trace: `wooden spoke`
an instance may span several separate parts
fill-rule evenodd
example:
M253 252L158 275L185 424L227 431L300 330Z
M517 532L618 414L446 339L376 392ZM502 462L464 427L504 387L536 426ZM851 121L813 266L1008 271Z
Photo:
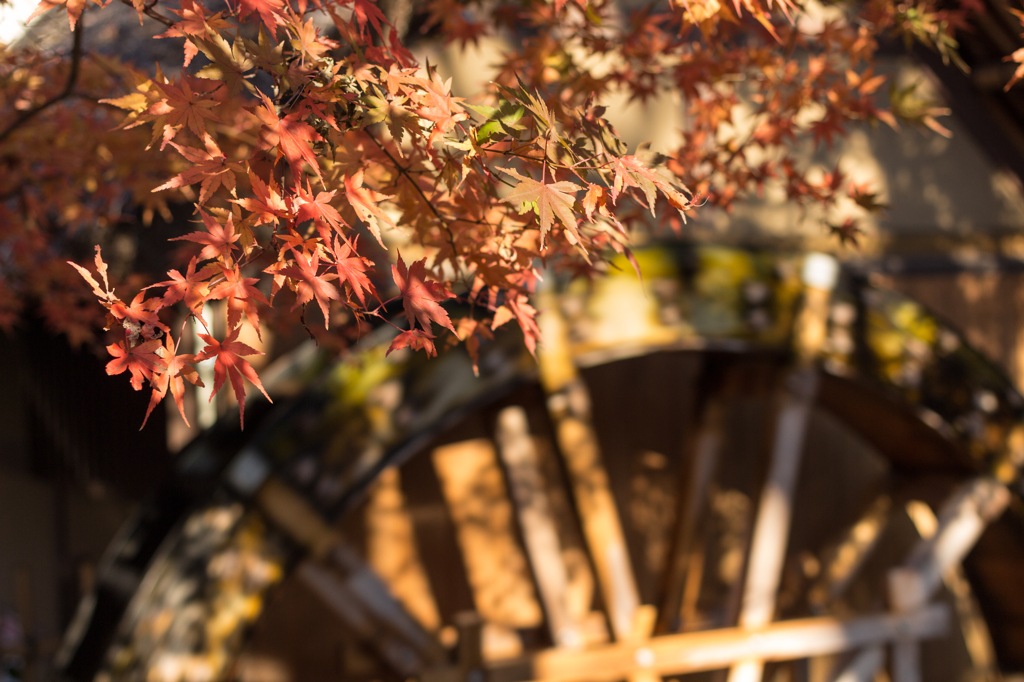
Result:
M496 438L509 481L510 491L516 510L526 549L544 608L552 640L559 646L575 648L583 645L583 636L567 601L568 579L554 517L544 483L535 442L531 436L525 410L517 406L504 408L498 417Z
M618 511L611 491L595 434L590 422L590 400L586 387L579 377L570 352L566 324L552 299L546 304L542 296L537 307L548 310L538 319L546 342L537 352L542 384L546 393L549 412L555 425L558 445L565 462L589 551L596 570L599 585L614 636L619 642L629 638L640 599Z

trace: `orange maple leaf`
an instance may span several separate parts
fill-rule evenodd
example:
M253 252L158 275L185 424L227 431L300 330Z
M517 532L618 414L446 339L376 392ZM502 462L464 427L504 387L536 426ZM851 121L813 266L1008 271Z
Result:
M544 240L552 225L555 215L569 232L574 243L578 243L580 239L577 229L577 221L573 212L574 195L583 188L570 180L552 183L543 183L521 175L512 169L499 168L498 170L519 180L519 184L501 200L515 205L535 203L541 230L541 244L543 248Z
M399 252L397 264L392 266L393 278L401 293L405 313L411 329L417 321L429 335L432 321L450 330L455 335L455 330L447 313L438 303L449 298L454 298L454 294L450 293L439 283L426 281L425 258L413 263L408 269Z
M216 357L214 385L210 400L224 384L226 380L230 380L233 391L240 408L240 425L244 430L244 411L245 393L243 377L259 389L270 403L272 401L262 385L254 369L242 356L255 355L264 354L236 340L241 328L236 328L220 343L213 336L199 333L200 338L207 344L203 351L194 357L196 362Z
M146 414L140 430L144 427L154 407L162 401L169 388L186 426L190 426L183 406L184 388L183 378L200 387L204 386L196 370L188 364L195 361L194 355L190 354L177 355L177 346L169 334L166 338L166 345L163 349L163 355L164 369L153 376L151 382L154 387Z
M332 273L318 274L319 264L319 255L314 254L311 258L301 253L296 253L295 265L279 269L277 273L291 278L295 281L297 290L296 302L292 309L306 303L315 298L323 314L325 323L325 330L329 325L329 300L341 300L338 290L330 281L338 278L338 274Z
M231 259L231 253L234 248L233 244L239 240L240 235L235 232L232 214L228 214L226 223L222 225L212 216L200 210L200 214L207 231L206 233L197 231L182 236L170 239L169 241L186 240L206 245L200 253L200 260L206 260L220 257L229 263Z
M395 222L375 203L380 201L390 199L390 195L385 195L363 186L363 171L361 168L355 175L350 177L346 175L345 180L346 197L360 219L366 223L370 231L384 248L377 219L381 221L392 228L396 228Z
M156 371L161 371L164 365L163 361L156 353L156 349L161 347L160 340L153 339L134 346L129 346L127 341L107 346L107 351L115 358L106 364L106 373L111 376L121 374L127 370L131 372L131 385L136 391L141 390L144 379L150 379Z
M308 163L319 178L323 181L318 161L308 143L321 140L321 136L310 126L299 120L300 113L287 114L283 119L278 117L274 104L265 94L261 93L264 106L256 109L255 113L264 125L261 138L266 147L276 146L280 155L284 156L292 170L294 179L297 185L302 177L302 162Z

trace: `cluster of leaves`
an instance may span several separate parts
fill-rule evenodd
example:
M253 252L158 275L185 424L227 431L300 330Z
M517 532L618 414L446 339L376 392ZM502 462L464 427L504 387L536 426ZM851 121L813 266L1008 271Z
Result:
M10 123L18 167L0 175L1 211L23 214L10 224L44 223L69 229L126 205L125 197L160 212L169 200L192 202L203 227L178 239L196 244L189 263L125 302L110 289L106 265L97 251L95 265L103 287L87 268L75 265L107 312L107 329L117 331L108 373L130 372L133 387L152 386L151 411L170 390L182 411L183 380L198 382L193 363L216 357L215 392L229 381L244 407L243 377L262 391L259 379L244 357L258 352L237 340L246 324L260 334L260 317L280 294L293 296L292 310L315 303L326 329L336 320L359 326L372 318L399 328L391 350L407 347L435 354L438 329L462 340L472 355L497 326L515 320L532 352L540 336L529 297L540 277L539 264L585 274L600 271L607 253L627 254L633 232L665 226L679 230L695 204L725 207L769 182L780 182L793 201L831 206L847 196L869 211L879 207L870 189L849 184L838 170L815 178L794 151L801 140L830 145L851 121L897 121L874 103L885 78L874 73L872 59L880 32L898 31L947 45L955 22L923 0L912 7L874 0L860 8L860 19L834 7L811 14L787 0L677 0L628 13L613 0L524 0L504 4L461 0L424 0L425 28L464 45L492 33L514 37L491 89L470 105L434 67L420 67L372 0L234 0L217 12L194 0L126 0L145 18L166 24L162 38L184 39L183 68L173 76L135 71L86 55L77 50L84 0L41 0L37 13L64 5L77 38L71 77L76 93L115 92L114 81L92 87L83 76L131 82L131 92L104 99L80 98L38 115L41 126ZM681 94L687 107L678 147L663 156L641 146L631 154L604 116L603 97L623 90L640 102L667 91ZM8 51L0 59L3 93L29 111L72 92L48 92L44 72L55 67L37 55ZM60 131L75 116L69 147L79 149L74 168L95 168L92 185L85 170L45 187L30 181L47 162L32 158L33 135ZM207 332L200 353L179 356L168 310L176 306L211 332L206 303L223 300L227 322L222 341ZM454 297L469 305L470 314L454 321L441 303ZM403 304L406 326L386 316L389 303ZM397 245L421 257L406 264ZM114 110L128 113L110 133ZM844 225L841 234L856 235L856 225ZM107 140L120 135L116 155Z

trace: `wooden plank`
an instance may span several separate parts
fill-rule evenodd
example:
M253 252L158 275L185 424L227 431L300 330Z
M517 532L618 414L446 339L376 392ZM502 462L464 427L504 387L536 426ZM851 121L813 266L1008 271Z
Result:
M473 593L476 610L485 621L513 628L534 627L542 622L542 612L531 580L527 561L516 538L512 508L493 444L489 439L477 438L438 447L433 451L432 458L456 531L462 557Z
M437 605L415 542L413 525L401 490L400 471L396 468L390 467L382 471L370 493L365 519L367 542L367 562L387 585L392 593L425 630L435 632L439 630L441 621Z
M503 409L498 415L496 437L501 458L504 464L529 559L540 595L552 639L557 646L575 648L583 645L583 637L567 601L568 578L556 525L542 475L535 443L531 435L525 410L517 405Z
M556 432L557 443L565 462L589 551L596 570L599 585L614 637L621 641L629 638L640 599L620 519L594 431L590 423L590 400L586 387L578 375L570 350L566 325L553 296L542 291L538 301L538 308L546 311L538 319L545 342L537 351L542 384L548 396L547 404Z
M731 628L657 637L641 644L618 643L579 652L551 650L538 654L533 661L534 677L545 682L611 682L628 678L638 667L663 676L719 669L744 660L781 661L833 654L893 642L903 636L920 640L940 637L948 631L951 610L944 604L934 604L909 614L882 614L846 619L824 617L777 622L759 629Z

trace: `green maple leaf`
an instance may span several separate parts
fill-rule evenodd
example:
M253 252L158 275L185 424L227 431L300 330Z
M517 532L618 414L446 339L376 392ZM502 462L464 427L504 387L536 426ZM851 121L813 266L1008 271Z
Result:
M580 243L580 236L577 230L577 221L573 211L575 200L575 194L583 188L579 185L570 181L563 181L552 183L544 183L521 175L514 170L501 168L500 171L519 180L519 184L502 200L514 204L534 204L540 223L542 247L546 235L550 229L555 215L569 232L573 243Z

